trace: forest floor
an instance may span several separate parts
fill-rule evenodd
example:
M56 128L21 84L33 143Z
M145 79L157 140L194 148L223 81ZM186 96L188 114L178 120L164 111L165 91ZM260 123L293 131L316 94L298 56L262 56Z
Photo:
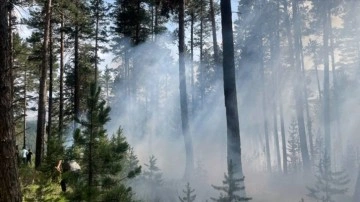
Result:
M309 192L307 187L312 187L314 183L315 177L311 176L307 177L301 174L289 174L286 176L282 174L276 173L269 174L261 173L247 173L246 182L246 191L248 195L252 198L251 202L300 202L302 198L306 202L311 202L316 201L306 196ZM335 200L338 202L351 202L352 189L349 189L346 195L341 197L341 200Z

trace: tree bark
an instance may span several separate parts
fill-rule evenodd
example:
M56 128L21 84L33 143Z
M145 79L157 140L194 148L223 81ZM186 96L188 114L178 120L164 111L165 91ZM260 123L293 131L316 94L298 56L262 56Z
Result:
M272 169L271 164L270 144L269 137L268 118L268 117L266 101L265 79L264 65L263 62L263 57L262 55L260 62L261 60L260 68L261 66L260 78L261 82L262 100L263 118L264 127L265 143L265 149L266 161L267 171L270 172L271 172Z
M314 153L313 135L312 130L312 122L309 109L308 96L308 92L306 83L305 66L304 61L303 46L301 36L299 39L300 43L300 47L301 53L300 51L301 63L301 82L303 87L303 91L305 111L307 126L307 132L309 141L310 153L311 158L313 157ZM300 30L302 29L300 28L299 28Z
M331 13L329 10L328 21L329 19L328 26L330 42L330 53L332 70L333 86L333 96L334 102L333 100L334 105L333 107L334 111L333 116L335 117L336 123L336 134L338 138L337 141L338 142L337 147L340 154L340 157L342 157L343 151L343 142L341 134L342 129L341 126L341 120L339 108L339 103L338 88L336 72L335 58L334 49L334 38L332 28L332 24Z
M300 30L300 18L298 8L298 2L295 0L293 0L292 5L293 10L294 28L294 42L295 52L294 50L295 59L294 66L296 74L295 89L295 98L296 112L300 141L300 145L304 171L307 173L311 170L311 168L307 144L305 126L303 111L303 101L301 80L297 77L301 76L301 60L300 39L301 35Z
M8 65L9 65L8 67L11 71L11 75L13 75L14 63L14 41L13 31L11 31L15 28L13 22L13 6L15 5L9 5L8 10L8 36L9 46ZM14 89L14 78L11 79L13 79L11 83L11 89ZM12 90L11 94L11 98L13 98L14 93ZM9 4L13 4L10 0L9 3ZM14 125L14 131L15 129L15 123Z
M216 67L217 70L219 68L216 66L220 65L219 51L216 32L216 26L215 15L214 4L213 0L210 0L210 14L212 29L213 46L214 52L214 60Z
M273 120L274 138L276 150L277 160L277 165L280 172L281 170L281 159L280 150L279 139L278 130L277 113L277 104L275 100L274 99L273 108ZM275 97L277 96L275 93ZM276 91L276 89L273 90Z
M190 40L191 62L191 99L191 111L192 117L194 117L195 111L195 87L194 70L194 25L195 17L194 10L192 8L190 16L191 17L190 32Z
M64 70L64 27L64 15L62 11L61 15L60 40L60 73L59 77L60 82L59 91L59 126L58 124L59 132L59 137L61 140L63 129L63 125L64 125L63 121L64 111Z
M279 71L281 67L276 66L278 65L277 61L279 61L280 47L280 35L279 31L280 11L280 2L277 0L275 9L276 15L276 22L275 27L276 27L274 35L274 56L272 64L274 69L273 76L274 93L275 97L274 102L274 131L276 139L276 143L279 169L281 169L281 164L279 142L278 138L277 119L277 106L279 106L280 122L281 137L282 147L282 156L283 172L287 175L287 144L285 136L285 131L283 111L282 92L281 83L279 86ZM292 53L292 45L291 34L289 31L288 35L289 49ZM284 6L286 14L287 14L287 5L286 0ZM288 17L286 16L285 20L290 24ZM290 31L290 29L287 30Z
M330 88L329 75L329 34L328 25L329 5L325 4L323 4L323 39L324 61L324 85L323 90L324 88L323 102L324 106L323 110L324 122L324 126L325 154L325 158L329 158L330 161L331 159L331 139L330 134L331 136L330 129L330 91L329 86Z
M80 86L79 61L79 27L78 23L76 23L75 27L75 31L74 38L75 36L74 53L74 80L75 84L74 93L74 118L79 118L80 108Z
M48 140L49 142L52 137L51 131L52 125L52 121L53 103L53 38L53 34L52 36L53 28L51 24L50 23L49 38L49 89L48 108L48 125L47 130ZM50 152L50 148L47 148L47 152L49 153Z
M289 53L289 60L292 66L293 64L294 66L293 60L294 62L293 40L292 41L291 31L290 18L288 15L288 5L287 0L283 0L284 9L284 13L286 14L285 20L286 30L286 35L288 43ZM284 122L283 109L282 94L282 90L280 90L279 93L279 97L280 97L279 101L280 113L281 129L283 149L283 159L284 173L287 173L287 156L286 145L287 143L285 137L285 129Z
M278 168L280 172L281 170L281 159L279 141L278 129L277 112L277 102L279 97L278 94L278 69L280 68L277 66L281 64L276 61L279 61L280 45L279 21L280 16L279 11L279 6L278 2L276 2L276 6L274 8L274 12L276 16L275 21L274 28L275 28L272 34L271 51L271 63L273 70L272 74L273 94L273 104L272 102L273 108L273 122L274 136L276 151Z
M204 104L205 96L205 71L203 65L203 35L204 13L203 9L204 5L203 0L201 0L200 3L201 4L200 7L200 55L199 68L200 80L199 78L200 94L200 104L198 107L202 108Z
M279 102L280 118L280 122L281 134L282 144L283 166L283 171L286 175L288 173L287 160L287 149L286 145L287 145L285 134L284 118L283 111L283 105L281 93L281 90L279 90Z
M227 162L229 166L231 161L233 165L234 176L236 179L240 179L243 177L243 173L241 157L241 152L240 133L238 112L237 99L236 85L235 74L234 51L233 31L232 26L233 26L232 19L231 0L221 0L221 22L222 26L223 48L223 70L224 90L225 106L226 110L227 130ZM246 197L245 190L244 188L241 193L240 197ZM244 181L240 181L240 186L245 188Z
M27 113L26 115L27 107L27 71L25 67L24 74L24 96L23 111L24 109L23 116L24 116L23 119L23 147L26 147L26 119Z
M184 137L185 147L186 158L185 171L185 179L189 179L191 177L194 166L193 157L193 149L192 142L189 129L188 110L187 98L186 87L185 62L185 29L184 19L185 5L184 0L180 0L179 3L179 72L180 102L181 114L182 128L182 132Z
M315 66L315 70L317 82L318 91L319 95L319 99L320 103L322 101L322 97L321 88L319 76L318 69L318 65L316 61L314 65Z
M159 26L158 24L160 23L158 21L159 17L159 13L158 11L159 9L157 4L155 4L155 17L154 21L155 19L154 26L154 41L156 41L157 35L159 31L159 27L158 29Z
M96 6L95 4L96 9L95 18L95 58L94 65L95 67L94 80L97 86L98 74L98 51L99 47L98 43L99 39L99 17L100 19L99 12L99 0L96 0Z
M0 0L0 65L0 130L0 194L0 201L13 202L18 202L22 201L21 192L18 174L14 127L12 100L12 91L13 93L12 84L13 80L12 75L12 70L9 64L9 52L10 48L8 30L9 29L8 22L8 0Z
M39 96L38 109L37 135L36 140L35 164L35 168L40 168L43 156L44 146L45 129L46 115L46 111L45 107L46 103L46 85L47 69L49 65L49 39L50 31L51 9L51 4L52 4L51 0L47 0L46 3L44 20L45 24L44 33L44 37L42 55L41 73L40 78Z
M73 110L74 115L74 119L75 119L79 118L80 114L80 78L79 55L79 41L80 35L79 37L80 27L78 20L78 10L75 14L76 18L75 21L74 40L74 112ZM79 0L75 0L75 3L76 7L79 7ZM74 128L76 128L76 123L74 120Z

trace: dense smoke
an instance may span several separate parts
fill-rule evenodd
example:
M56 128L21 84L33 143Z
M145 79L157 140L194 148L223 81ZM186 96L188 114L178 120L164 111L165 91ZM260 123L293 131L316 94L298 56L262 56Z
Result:
M261 69L259 61L249 59L243 63L237 62L238 90L242 154L246 189L249 196L253 197L253 201L299 201L303 198L309 201L307 186L312 186L315 182L313 173L317 173L317 166L320 159L324 139L322 109L322 102L319 98L317 79L319 79L320 88L323 92L323 65L319 55L313 57L309 51L312 40L321 44L322 36L314 35L303 39L304 53L304 75L308 95L307 99L312 126L313 142L319 151L312 159L312 173L305 174L290 167L288 175L282 175L278 166L277 151L274 130L273 103L276 99L277 111L276 115L280 150L282 148L278 102L281 96L287 145L289 140L292 120L296 118L294 87L294 82L298 76L291 65L285 64L289 59L285 36L283 35L278 59L274 60L270 54L264 53L264 84L259 75ZM185 167L185 149L181 128L178 73L177 44L170 33L155 37L155 41L146 42L136 47L132 47L126 56L129 58L130 74L126 79L122 73L125 64L124 57L120 57L115 64L119 67L112 90L111 106L112 110L111 122L108 126L109 131L115 131L119 125L124 129L124 133L143 166L153 154L157 159L157 165L163 174L164 182L163 186L173 190L166 193L170 194L181 195L185 184L182 180ZM193 63L187 57L187 84L191 131L196 169L203 175L202 182L195 180L191 182L198 193L198 201L204 201L219 195L210 185L220 185L226 170L226 123L223 90L220 71L207 68L207 87L200 86L201 71L198 59ZM337 126L334 109L331 109L331 132L333 170L337 171L344 170L350 177L349 190L344 197L349 200L353 194L359 161L358 135L359 111L358 69L358 63L355 58L351 61L337 52L335 59L338 88L339 119L341 120L341 129ZM266 162L264 130L263 96L265 96L267 115L272 172L267 172ZM259 11L258 16L249 16L242 22L260 24L264 23ZM274 93L272 72L275 67L279 71L277 81L280 93ZM258 68L251 76L242 75L244 66ZM333 79L330 75L331 92L330 99L334 104ZM264 46L271 45L271 40L263 39ZM242 45L258 43L254 37L254 41L248 41ZM200 88L205 88L206 95L202 97ZM258 33L264 31L257 27L253 32ZM335 25L341 27L341 23L334 20ZM193 73L195 77L193 86L191 81ZM244 53L238 50L238 58ZM318 65L317 77L314 65ZM121 47L126 51L128 47ZM193 64L194 70L190 72ZM205 48L211 49L211 45ZM246 27L250 24L241 25Z

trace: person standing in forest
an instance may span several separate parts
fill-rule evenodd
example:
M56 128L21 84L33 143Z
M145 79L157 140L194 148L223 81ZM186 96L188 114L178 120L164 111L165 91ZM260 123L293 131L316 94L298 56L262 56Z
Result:
M80 165L74 160L59 160L57 166L55 166L55 168L58 172L60 176L61 180L60 181L61 188L63 192L66 192L67 188L67 184L66 184L71 177L68 176L72 174L78 173L81 169ZM65 175L63 174L66 173Z
M27 155L26 156L26 160L27 164L31 164L29 165L33 164L31 162L32 153L33 154L29 148Z
M27 156L28 152L26 148L24 146L21 152L23 164L26 164L27 162Z

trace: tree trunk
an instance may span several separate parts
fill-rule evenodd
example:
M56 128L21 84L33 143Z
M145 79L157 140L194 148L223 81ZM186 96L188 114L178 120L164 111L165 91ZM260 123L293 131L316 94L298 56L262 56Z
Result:
M9 202L18 202L22 201L21 192L18 174L16 150L15 145L15 138L13 114L12 99L12 84L13 80L12 75L12 70L9 64L9 48L8 21L8 0L0 0L0 65L0 130L0 194L0 201Z
M282 94L280 89L279 92L279 101L280 119L280 124L281 132L282 144L283 166L283 171L286 175L288 171L287 164L287 148L286 146L287 144L285 136L285 131L284 120L283 109Z
M155 4L155 17L154 21L155 19L154 28L154 41L156 41L156 37L159 29L158 27L159 25L157 24L159 24L158 20L159 16L158 17L159 13L158 10L158 6L159 5Z
M329 158L330 161L331 159L331 153L330 120L330 92L329 85L330 87L329 76L329 36L328 23L329 7L327 4L323 4L323 33L323 39L324 61L324 88L323 86L324 91L323 100L324 106L323 110L324 120L324 126L325 154L325 158Z
M76 17L75 21L74 44L74 91L74 119L75 119L79 118L80 112L80 77L79 70L80 72L79 61L79 37L80 28L78 20L77 22L78 17L78 13L77 11L75 15ZM79 5L79 0L75 0L75 4L77 8ZM74 130L76 127L76 123L74 120Z
M315 66L315 70L317 82L318 91L319 95L319 100L321 103L322 97L321 88L319 76L318 71L318 65L316 61L314 65Z
M79 118L80 108L80 86L79 63L79 27L78 23L76 23L75 27L75 31L74 38L75 36L74 53L74 80L75 84L74 93L74 118Z
M194 12L195 11L191 10L191 14L190 15L191 19L190 30L190 40L191 62L191 99L191 113L193 118L194 118L195 110L195 89L194 72L194 23L195 19Z
M338 86L337 82L336 71L335 63L334 46L334 38L332 30L331 12L329 11L328 19L329 21L328 25L330 42L330 53L332 70L333 86L333 96L334 102L333 100L334 105L333 107L334 111L333 116L335 117L336 123L336 134L338 138L337 141L337 148L340 154L339 155L340 159L342 157L343 149L343 143L341 133L342 130L341 125L341 120L339 108Z
M150 2L152 3L151 6L151 37L152 41L154 41L155 29L154 21L155 11L154 7L155 7L153 3L154 3L154 1Z
M185 63L185 32L184 17L185 7L184 0L180 0L179 3L179 74L180 96L181 119L182 121L182 132L184 136L185 148L186 155L185 176L186 180L190 178L194 167L193 156L193 149L192 142L189 129L188 110L186 87Z
M210 14L212 29L213 46L214 52L214 61L216 66L216 70L218 69L218 65L220 65L220 62L219 53L217 40L216 29L215 12L214 8L214 4L213 0L210 0Z
M272 74L273 94L273 101L272 105L273 109L273 122L274 136L276 151L278 168L280 172L281 170L281 159L279 142L277 114L277 99L279 98L277 89L278 87L278 69L280 68L277 66L281 64L277 63L278 60L279 62L280 44L279 21L280 19L279 9L279 5L277 1L276 8L275 6L274 11L276 15L275 22L275 26L274 24L275 29L273 33L272 32L271 53L271 63L273 70Z
M96 9L95 20L95 62L94 60L95 71L94 80L97 86L98 74L98 52L99 44L98 46L99 36L99 9L99 0L96 0L96 6L95 4Z
M27 68L24 68L24 76L23 85L24 83L23 90L24 95L23 108L23 148L27 147L26 146L26 119L27 113L26 115L27 109ZM12 10L10 10L9 13L9 27L10 47L11 52L10 55L10 68L13 69L13 51L14 53L13 46L13 41L12 24ZM13 91L12 93L14 93ZM13 86L12 87L13 89ZM15 127L15 124L14 125Z
M52 125L52 120L53 102L53 44L52 33L53 29L51 24L50 23L49 38L49 89L48 108L48 125L47 129L48 139L49 142L52 137L51 131ZM51 151L49 149L51 148L47 148L47 152Z
M302 158L303 162L303 166L306 173L310 170L310 162L307 144L305 126L303 111L303 101L301 80L297 77L301 76L301 54L300 39L301 35L300 30L300 18L298 8L298 2L295 0L293 0L292 5L293 10L294 28L294 33L295 61L294 66L296 74L295 77L297 78L295 82L295 97L296 111L298 126L300 141L300 145Z
M263 54L261 57L261 61L260 68L261 66L260 78L261 82L262 98L263 117L264 128L265 140L265 149L266 161L267 171L270 172L271 172L272 169L271 164L270 144L269 137L268 120L267 109L266 99L265 80L265 76L263 60ZM264 46L261 46L261 53L263 53L262 50L263 52L262 47Z
M135 45L138 45L140 42L140 32L141 26L139 21L136 21L135 36ZM136 0L137 8L137 15L140 15L141 6L141 2L140 0Z
M23 148L26 147L26 119L27 113L26 115L27 107L27 71L25 67L24 74L24 99L23 108L24 110L23 117L24 115L23 120Z
M13 75L14 63L14 46L13 39L14 41L13 31L11 31L15 28L13 22L13 5L10 5L8 8L8 32L9 50L8 61L9 61L8 65L9 65L8 67L11 71L11 75ZM11 83L11 89L14 89L14 78L11 79L13 79ZM11 98L13 98L14 93L12 90L11 94ZM14 131L15 129L15 123L14 125ZM11 2L11 1L9 3L13 4Z
M277 104L275 100L274 99L273 106L273 120L274 138L276 150L277 159L277 163L279 171L281 171L281 159L280 150L279 139L278 130L277 113ZM274 97L278 96L276 95L276 93ZM273 90L276 91L276 89Z
M225 103L227 124L227 162L229 166L232 161L234 174L234 178L238 179L243 177L242 163L241 158L241 150L240 135L239 122L237 100L236 84L235 75L234 53L233 32L232 25L233 27L232 19L231 0L221 0L221 22L222 26L223 48L223 70L224 92ZM245 190L244 188L241 192L240 197L246 197ZM240 181L240 187L244 187L244 181Z
M282 92L281 88L280 90L279 88L279 105L280 111L281 131L282 141L283 159L284 173L287 173L287 148L286 146L287 144L285 136L284 116L283 111ZM283 0L284 10L285 15L286 13L285 21L286 31L286 35L288 44L289 52L289 61L293 67L294 64L294 59L293 42L291 34L291 31L290 18L288 15L289 11L288 10L288 5L287 0Z
M201 3L200 8L200 55L199 68L200 80L199 78L200 94L200 103L198 107L202 108L204 104L205 96L205 69L203 66L203 27L204 19L203 15L204 15L203 7L204 5L203 0L201 0L200 3Z
M60 73L59 77L60 82L59 91L59 124L58 128L59 132L59 138L61 139L63 131L63 127L64 123L63 124L64 108L64 65L64 22L64 15L62 11L61 16L61 20L60 35Z
M308 92L306 82L305 68L303 50L303 46L301 36L299 39L300 49L301 67L301 76L299 77L301 81L303 88L303 94L304 100L305 112L307 124L307 130L309 142L310 152L310 154L311 158L314 154L313 134L312 131L312 122L309 109L308 98ZM301 28L298 29L301 30Z
M51 4L52 4L51 0L47 0L46 3L44 20L45 24L44 33L44 37L42 53L42 59L41 70L40 81L39 94L38 111L37 134L36 141L35 164L35 168L40 168L43 156L44 146L45 129L46 115L46 111L45 107L46 103L46 85L47 69L49 65L49 39L50 31L51 9Z
M264 125L265 143L265 149L266 161L266 165L267 171L271 172L271 162L270 147L269 134L268 117L267 112L266 97L265 84L265 80L264 65L262 61L261 66L262 70L260 74L260 79L262 83L261 82L262 92L262 99L263 117Z

